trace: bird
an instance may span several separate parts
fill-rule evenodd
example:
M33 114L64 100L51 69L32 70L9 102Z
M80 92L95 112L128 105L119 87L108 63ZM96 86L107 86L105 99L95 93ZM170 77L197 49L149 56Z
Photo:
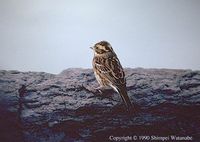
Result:
M107 87L110 87L115 91L121 96L121 98L125 104L127 111L131 111L130 110L132 107L132 105L129 97L127 93L126 84L125 74L122 66L119 60L110 43L106 41L101 41L97 43L94 46L90 47L94 52L94 56L92 62L92 63L94 74L98 83L100 84L100 89Z

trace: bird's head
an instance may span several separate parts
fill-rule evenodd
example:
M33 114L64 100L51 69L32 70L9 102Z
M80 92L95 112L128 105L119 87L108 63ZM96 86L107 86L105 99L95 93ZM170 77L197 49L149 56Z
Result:
M112 47L109 42L105 41L101 41L97 43L92 47L89 48L93 49L96 55L101 55L107 53L114 53L114 52L112 48Z

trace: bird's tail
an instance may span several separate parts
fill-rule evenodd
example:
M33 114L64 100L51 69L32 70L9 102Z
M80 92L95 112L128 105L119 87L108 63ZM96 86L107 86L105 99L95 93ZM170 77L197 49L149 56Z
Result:
M126 88L122 87L118 87L117 90L120 95L122 99L125 104L128 111L131 111L132 107L132 104L127 93L127 92Z

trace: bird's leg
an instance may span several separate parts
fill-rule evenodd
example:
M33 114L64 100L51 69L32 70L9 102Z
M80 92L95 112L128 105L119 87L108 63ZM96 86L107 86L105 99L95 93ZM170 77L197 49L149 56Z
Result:
M103 88L103 86L100 86L96 88L95 87L95 92L99 94L100 94L104 93L102 92Z
M103 86L101 85L98 87L94 88L94 91L92 91L95 96L91 96L93 97L97 96L101 98L108 98L112 99L112 95L114 91L111 87L107 86Z
M102 94L106 91L112 89L106 86L100 86L94 89L96 90L101 94Z
M108 86L100 86L96 88L95 87L96 92L99 92L97 93L99 96L100 97L103 99L104 98L108 98L113 100L113 97L112 99L113 96L112 97L114 90L110 87Z

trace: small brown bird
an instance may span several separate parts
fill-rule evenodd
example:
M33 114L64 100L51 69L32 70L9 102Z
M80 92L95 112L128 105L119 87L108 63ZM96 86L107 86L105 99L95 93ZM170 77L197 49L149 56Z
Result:
M131 108L131 102L127 94L126 85L125 75L122 67L119 60L112 47L107 41L101 41L97 43L92 47L90 47L94 50L93 67L94 73L97 80L100 85L99 89L100 88L109 87L113 88L116 92L118 92L125 104L128 110L128 112Z

